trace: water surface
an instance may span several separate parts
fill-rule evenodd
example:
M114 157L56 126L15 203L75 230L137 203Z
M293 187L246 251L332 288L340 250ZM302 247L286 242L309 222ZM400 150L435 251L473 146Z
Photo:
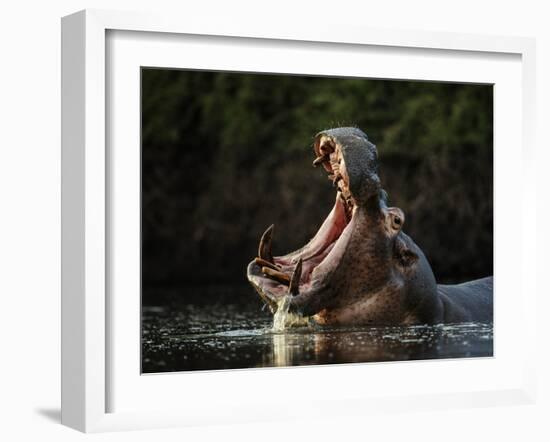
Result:
M142 310L142 372L147 373L181 371L344 363L493 356L493 324L470 323L429 326L365 327L326 327L314 326L293 328L280 332L272 331L272 315L261 308L258 302L244 303L217 302L212 304L197 302L164 306L144 306Z

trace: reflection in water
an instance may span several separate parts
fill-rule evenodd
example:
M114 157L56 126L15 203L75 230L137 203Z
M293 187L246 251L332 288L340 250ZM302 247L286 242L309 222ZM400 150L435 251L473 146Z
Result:
M481 356L492 356L492 324L467 323L462 324L427 326L344 328L322 328L292 329L282 332L271 334L272 342L272 360L268 356L264 360L266 366L288 366L292 365L386 361Z
M242 307L226 305L217 308L188 305L179 310L155 307L143 309L142 351L143 357L142 369L144 373L176 371L323 364L467 357L493 356L493 333L492 324L473 323L429 326L375 327L322 327L310 324L279 331L272 330L272 317L268 312L260 313L256 310L246 311Z
M273 363L272 365L281 367L282 366L287 366L294 365L293 362L299 358L294 356L293 352L300 352L300 349L292 349L288 347L287 342L287 335L283 332L272 334L273 348Z

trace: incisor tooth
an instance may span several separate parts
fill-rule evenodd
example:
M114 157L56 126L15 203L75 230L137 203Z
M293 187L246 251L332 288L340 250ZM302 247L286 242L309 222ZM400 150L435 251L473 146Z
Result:
M280 283L285 285L289 285L290 283L290 277L284 273L281 272L268 267L262 267L262 273L263 273L268 277Z
M261 267L269 267L275 270L281 271L281 267L276 264L270 262L266 260L259 257L256 257L255 260L256 264L260 266Z

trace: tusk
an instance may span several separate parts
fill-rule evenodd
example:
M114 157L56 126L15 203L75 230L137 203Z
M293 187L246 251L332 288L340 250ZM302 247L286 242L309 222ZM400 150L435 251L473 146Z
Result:
M270 268L268 267L262 267L262 272L268 277L280 283L285 285L289 285L290 283L290 277L284 273L281 272Z
M258 253L258 257L270 263L274 263L272 252L272 236L274 225L270 225L263 234L260 241Z
M300 258L294 269L291 280L290 281L289 288L288 290L290 294L295 295L294 296L299 294L299 286L301 277L302 269L302 259Z
M316 167L320 164L329 160L329 154L325 154L325 155L318 157L313 161L313 166Z
M281 269L281 267L276 264L270 262L264 259L257 257L255 258L255 262L258 266L263 267L268 267L278 271L282 270Z

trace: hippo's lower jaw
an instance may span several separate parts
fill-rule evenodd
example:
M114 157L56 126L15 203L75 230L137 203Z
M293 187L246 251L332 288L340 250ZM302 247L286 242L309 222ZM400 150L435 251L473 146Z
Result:
M341 192L337 192L336 202L332 210L313 239L302 248L286 255L273 257L271 252L271 248L274 226L270 226L263 235L260 241L258 257L248 264L247 275L248 279L262 298L270 307L272 312L275 312L282 299L287 295L296 296L305 293L322 292L329 280L330 274L336 269L349 242L353 216L354 205L351 201L347 203L343 200Z

